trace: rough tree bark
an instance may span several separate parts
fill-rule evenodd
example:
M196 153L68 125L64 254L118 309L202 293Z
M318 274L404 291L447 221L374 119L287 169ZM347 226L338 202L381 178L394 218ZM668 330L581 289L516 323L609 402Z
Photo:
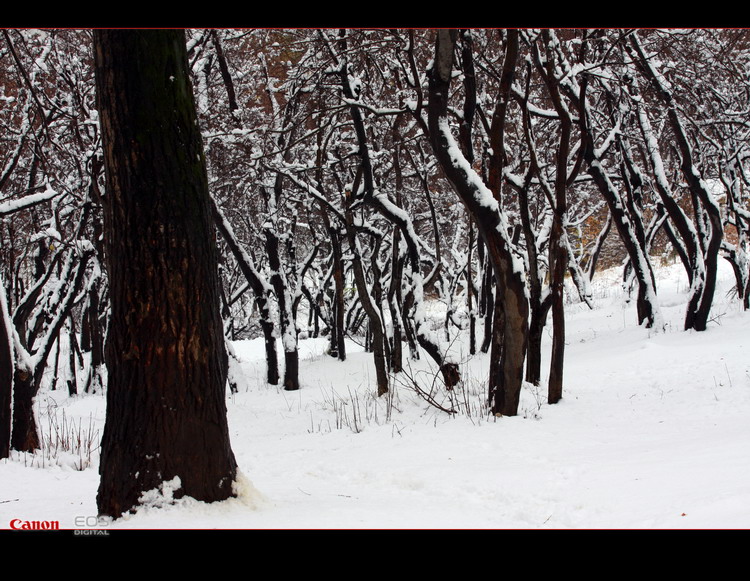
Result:
M111 321L106 348L108 373L107 416L101 445L100 484L97 503L100 514L118 517L138 505L142 494L167 482L178 486L174 497L187 495L208 503L232 497L237 465L229 442L225 397L227 365L219 306L217 256L211 219L205 161L188 70L183 30L98 30L94 32L96 85L104 148L107 189L104 198L107 264L111 290Z
M0 275L0 459L9 457L10 448L11 426L11 408L13 372L12 329L5 296L5 285Z

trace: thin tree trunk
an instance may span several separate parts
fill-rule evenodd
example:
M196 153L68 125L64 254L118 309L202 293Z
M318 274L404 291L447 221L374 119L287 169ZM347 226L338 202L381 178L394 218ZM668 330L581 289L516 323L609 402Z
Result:
M627 251L638 282L637 314L638 324L645 324L646 328L659 327L663 324L656 295L655 281L650 261L645 248L640 244L633 224L637 217L628 214L627 209L619 192L612 182L596 154L593 134L588 122L588 114L585 93L581 101L580 126L584 143L584 156L588 165L588 171L607 203L614 224Z
M401 304L401 281L403 273L403 263L400 257L399 252L400 230L394 226L392 241L391 272L391 279L387 295L391 318L392 334L391 357L389 362L390 370L397 374L403 370L403 357L401 313L399 305Z
M346 209L347 231L351 252L355 281L362 306L368 318L369 330L372 334L372 349L376 373L377 393L379 397L389 392L389 383L387 371L387 359L385 353L385 333L379 310L374 303L369 291L358 245L351 208L347 205Z
M345 330L344 270L341 243L341 237L337 229L333 228L325 209L321 206L320 211L331 239L332 255L332 263L334 286L334 293L332 315L331 338L331 352L341 361L346 361Z
M469 225L466 274L467 307L469 319L469 351L472 356L476 353L476 315L474 305L474 299L473 295L474 291L472 264L472 251L474 243L474 226L470 216L468 220Z
M77 370L75 353L77 340L76 339L74 325L73 327L72 320L68 334L69 338L69 355L68 359L69 371L67 380L67 384L69 396L74 396L78 394L78 389Z
M0 275L0 459L9 457L11 433L11 411L13 380L13 368L14 370L11 323L10 316L8 312L4 282Z
M255 268L249 255L244 251L236 237L229 223L215 201L211 198L211 206L214 223L228 246L255 295L255 299L260 315L260 325L264 336L267 370L267 382L272 385L277 385L279 381L278 360L272 317L268 297L268 292L270 288Z
M569 181L574 179L574 175L568 176L568 161L572 128L572 120L568 111L562 101L559 84L551 59L546 60L546 72L542 72L560 121L560 137L556 154L556 169L553 212L553 221L549 247L550 289L552 308L553 336L548 389L548 403L555 404L562 398L565 342L564 289L564 278L569 264L565 230L567 218L567 188ZM552 46L550 31L542 31L548 47Z
M285 362L283 384L284 390L289 391L299 390L299 361L296 326L292 313L286 278L282 277L281 268L282 268L279 253L279 240L275 232L270 229L264 230L266 251L269 258L269 265L273 273L270 278L270 283L273 287L277 298L278 305L280 329Z

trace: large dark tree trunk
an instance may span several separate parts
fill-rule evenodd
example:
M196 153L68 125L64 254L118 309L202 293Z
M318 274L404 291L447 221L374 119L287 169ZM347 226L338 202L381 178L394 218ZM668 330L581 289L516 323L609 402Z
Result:
M175 498L185 495L208 502L232 497L237 465L229 442L225 397L227 366L219 305L217 256L211 220L204 154L188 74L184 32L177 30L97 30L94 34L96 80L108 188L104 197L107 262L111 293L111 319L105 352L108 370L107 415L101 446L100 483L97 502L100 514L118 517L138 505L142 493L179 478Z

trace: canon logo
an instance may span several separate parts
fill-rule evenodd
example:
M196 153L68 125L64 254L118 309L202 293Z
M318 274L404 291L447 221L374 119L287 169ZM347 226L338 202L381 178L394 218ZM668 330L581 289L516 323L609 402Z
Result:
M19 519L12 519L9 524L10 528L14 530L59 530L59 521L27 521Z

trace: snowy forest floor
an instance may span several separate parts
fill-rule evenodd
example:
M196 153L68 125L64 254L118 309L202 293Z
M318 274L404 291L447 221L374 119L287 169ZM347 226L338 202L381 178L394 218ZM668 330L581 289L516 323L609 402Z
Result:
M452 348L463 354L463 384L453 394L458 413L451 416L426 403L411 388L412 379L429 386L435 374L425 357L411 363L412 371L395 379L391 397L375 398L372 357L351 341L345 363L325 355L326 339L301 340L301 391L287 392L266 384L262 345L259 341L236 341L238 393L227 395L231 444L242 475L237 498L209 505L187 498L172 500L169 487L151 495L137 512L105 524L108 528L165 529L431 528L661 528L750 528L750 318L733 295L731 269L723 261L709 329L702 333L682 331L687 281L679 263L659 269L656 282L667 331L659 333L636 326L635 305L624 302L619 269L596 274L594 311L576 302L568 304L564 394L560 404L546 405L546 388L525 385L517 417L490 418L482 409L488 357L482 353L470 358L464 341L456 341ZM98 444L105 418L105 396L100 394L72 397L59 390L42 392L36 399L38 423L47 447L35 455L14 453L0 464L0 528L9 528L11 519L58 521L63 529L97 526L95 499L98 485Z

